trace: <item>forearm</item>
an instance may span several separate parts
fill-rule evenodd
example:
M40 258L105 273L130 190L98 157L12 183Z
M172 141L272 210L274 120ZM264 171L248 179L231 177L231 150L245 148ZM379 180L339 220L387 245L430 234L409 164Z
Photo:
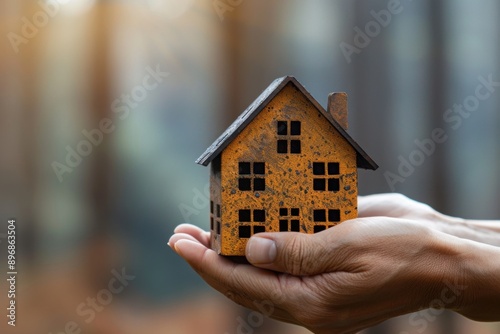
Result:
M472 249L473 255L472 259L468 262L468 268L470 272L468 285L475 289L474 293L467 294L470 298L470 304L465 306L459 312L475 320L484 321L500 321L500 249L486 245L474 244Z
M500 247L500 221L469 220L450 216L440 213L429 206L412 200L404 196L397 194L377 194L379 195L361 196L358 199L359 211L358 213L360 217L368 217L383 216L396 218L409 219L421 224L450 235Z
M452 253L455 253L456 261L447 267L441 287L440 298L447 295L442 291L448 289L447 299L452 302L443 305L469 318L479 321L500 321L500 248L468 240L458 239L453 240L453 237L445 236L441 240L451 245Z
M500 247L500 221L470 220L442 215L438 222L439 230L445 233L461 238L467 239L494 246Z
M488 231L493 232L500 236L500 221L496 220L465 220L465 224L469 226L471 226L475 228L485 230L483 231Z

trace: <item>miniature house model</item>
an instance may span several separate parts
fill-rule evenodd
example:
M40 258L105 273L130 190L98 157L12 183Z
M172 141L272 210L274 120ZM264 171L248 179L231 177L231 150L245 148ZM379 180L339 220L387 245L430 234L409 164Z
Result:
M329 95L328 112L316 101L294 77L287 76L275 80L198 159L197 163L206 166L210 163L210 213L211 247L221 255L232 256L244 256L246 243L252 235L262 232L288 232L317 233L348 219L357 218L357 168L376 170L378 166L347 133L347 95L343 93L333 93Z

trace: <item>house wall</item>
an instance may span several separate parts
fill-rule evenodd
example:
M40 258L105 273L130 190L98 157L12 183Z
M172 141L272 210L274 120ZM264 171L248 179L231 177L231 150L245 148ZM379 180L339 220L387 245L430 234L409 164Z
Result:
M239 226L251 225L251 236L253 232L253 226L264 226L266 232L280 231L280 220L287 220L290 225L292 220L298 220L300 232L307 233L314 233L315 225L333 226L339 222L315 222L314 210L326 210L324 215L328 216L328 210L340 210L340 221L357 217L357 181L356 152L314 106L297 90L293 84L289 83L226 148L221 155L222 162L221 199L223 204L222 213L222 255L243 255L247 239L239 237ZM240 191L239 186L239 179L261 177L260 175L240 176L238 164L242 162L265 162L265 191ZM339 176L323 176L313 175L313 162L339 162ZM340 187L338 192L313 190L313 178L338 178ZM290 121L301 121L301 136L277 136L277 121L288 121L288 134L290 134ZM300 154L282 154L277 152L277 140L284 138L290 146L291 139L300 140ZM240 210L261 210L265 210L265 222L240 222ZM280 217L280 208L288 208L287 217ZM290 208L299 209L299 215L292 217ZM251 211L251 221L255 217Z
M222 214L221 197L221 160L220 155L214 159L210 165L210 230L211 248L216 251L220 254L221 248L221 239L220 234Z

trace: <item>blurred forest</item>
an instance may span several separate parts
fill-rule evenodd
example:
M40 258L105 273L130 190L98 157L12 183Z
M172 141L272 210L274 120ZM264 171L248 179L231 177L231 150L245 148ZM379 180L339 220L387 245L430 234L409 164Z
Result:
M208 229L207 170L193 161L275 78L293 74L323 106L330 91L346 91L349 96L349 133L381 166L376 172L360 170L360 194L398 192L431 205L446 214L468 218L493 219L500 217L500 107L500 61L500 2L463 0L354 0L350 1L248 0L1 0L0 11L0 270L5 274L7 220L15 217L17 223L17 327L0 322L0 333L85 333L198 334L239 333L250 313L211 290L166 244L175 226L186 221ZM435 310L430 313L400 316L363 333L490 334L499 332L499 325L473 322L453 313ZM264 324L250 328L255 334L308 333L302 328L265 319ZM7 281L0 281L0 310L7 308ZM440 142L432 138L441 130Z

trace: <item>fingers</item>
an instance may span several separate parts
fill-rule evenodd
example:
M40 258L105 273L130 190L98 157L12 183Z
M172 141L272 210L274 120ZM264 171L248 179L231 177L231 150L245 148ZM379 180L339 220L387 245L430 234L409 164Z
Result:
M190 235L185 233L177 233L173 235L172 235L168 243L168 244L171 248L175 250L175 245L178 241L183 240L189 240L195 242L199 242L197 239Z
M247 244L246 251L247 260L252 264L258 267L290 274L295 276L310 275L324 273L334 269L332 259L336 256L332 253L332 249L329 236L334 232L335 226L327 230L313 235L300 233L290 233L286 232L272 233L260 233L251 237Z
M210 233L205 231L198 227L190 224L181 224L175 228L174 233L182 233L190 235L197 240L203 245L207 247L210 247Z
M358 197L358 217L366 217L385 216L398 217L410 207L409 199L403 195L395 193L387 193L385 194L376 194Z
M256 301L269 300L276 306L282 300L282 296L278 277L276 273L257 268L250 265L240 264L236 264L218 254L205 246L195 239L190 234L175 234L171 239L171 244L174 250L189 263L192 268L211 286L239 304L252 309L256 309Z
M386 216L389 210L390 205L394 202L391 200L392 194L375 194L373 195L362 196L358 197L358 217L382 216Z

